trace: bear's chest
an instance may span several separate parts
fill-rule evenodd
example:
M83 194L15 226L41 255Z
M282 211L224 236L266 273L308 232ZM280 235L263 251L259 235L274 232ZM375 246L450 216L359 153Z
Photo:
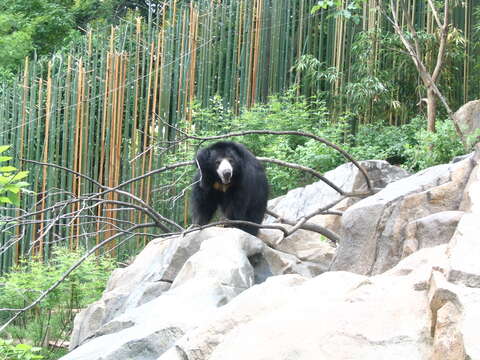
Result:
M213 185L213 189L220 192L225 193L230 189L231 189L231 184L224 184L219 182L215 182Z

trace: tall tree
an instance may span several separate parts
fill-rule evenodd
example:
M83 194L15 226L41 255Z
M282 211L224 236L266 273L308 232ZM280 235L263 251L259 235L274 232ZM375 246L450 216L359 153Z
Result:
M386 13L395 30L412 60L426 89L427 117L427 127L429 131L435 132L435 125L437 109L437 98L441 101L454 124L457 132L464 142L462 133L455 119L454 114L437 85L440 76L445 63L445 58L450 20L450 0L443 0L443 14L440 13L432 0L428 0L428 5L431 11L438 30L438 47L436 55L436 60L433 68L428 69L424 60L424 53L419 38L418 34L413 23L413 19L409 4L404 0L390 0L389 12L391 16Z

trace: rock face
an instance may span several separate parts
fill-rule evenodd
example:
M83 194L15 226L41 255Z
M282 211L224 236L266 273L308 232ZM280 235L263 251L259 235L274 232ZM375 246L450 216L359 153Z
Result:
M268 209L284 218L294 221L318 209L341 199L341 195L324 182L320 181L306 186L289 191L286 195L270 201ZM300 230L278 243L278 240L281 236L281 232L274 230L262 230L259 236L268 244L283 252L292 254L302 260L325 263L330 262L334 254L334 249L326 242L321 240L318 234L310 231ZM372 160L359 162L368 174L374 188L383 188L388 184L408 176L408 172L396 166L392 166L387 161ZM325 177L346 192L353 193L365 192L367 188L364 176L352 163L347 163L325 174ZM309 220L310 223L325 227L336 233L341 233L341 218L337 215L318 215ZM360 199L358 198L348 198L337 204L332 210L343 211ZM268 223L273 222L273 218L269 217L264 222Z
M138 255L133 264L123 269L119 269L114 272L101 299L80 312L75 319L74 328L70 344L71 350L78 348L63 359L95 359L93 354L101 350L103 359L131 359L137 348L144 347L155 354L171 346L173 341L202 319L210 315L209 311L227 303L242 291L271 276L287 273L294 273L312 277L326 270L326 265L315 263L303 262L294 256L269 248L257 238L242 231L231 228L210 228L185 236L153 241ZM158 334L162 336L162 347L157 346ZM150 358L146 355L138 359ZM105 347L105 340L110 345Z
M273 249L257 238L236 229L213 228L179 237L152 241L131 265L114 273L102 298L77 316L71 350L62 360L239 360L404 359L457 360L480 360L480 260L480 148L474 155L457 163L436 167L392 183L379 193L356 203L345 211L340 230L343 236L332 266L336 271L326 271L330 262L326 257L306 255L297 248L291 253ZM310 209L295 209L297 214ZM278 209L283 198L276 201Z
M269 209L283 217L294 219L299 218L323 206L338 200L341 196L332 188L321 180L302 188L298 188L290 191L284 196L279 199L272 200L269 204ZM372 182L373 188L383 188L390 183L409 176L408 172L401 168L390 165L387 161L373 160L368 161L359 162L368 174ZM367 190L364 176L359 171L351 162L340 166L335 169L325 173L325 177L346 192L361 192Z
M463 197L463 192L475 163L471 157L456 163L436 166L390 184L383 190L351 206L342 216L343 234L331 269L350 271L366 275L382 273L395 265L405 256L420 248L448 242L462 213L458 213Z
M406 275L385 275L372 278L345 272L328 272L308 281L291 275L275 277L241 294L217 312L215 317L178 341L175 347L158 359L208 359L213 360L226 359L233 360L248 359L253 360L306 359L426 359L429 353L430 323L426 290L421 290L423 297L413 288L418 279L427 275L420 270Z
M467 138L472 135L476 135L477 136L470 140L474 143L479 140L480 135L477 131L480 127L480 100L474 100L467 103L460 107L454 115L463 133Z

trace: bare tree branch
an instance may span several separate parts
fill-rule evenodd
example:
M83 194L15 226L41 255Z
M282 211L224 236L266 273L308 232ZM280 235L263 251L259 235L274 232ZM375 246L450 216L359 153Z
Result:
M274 163L275 164L291 168L303 171L316 177L331 187L343 196L344 191L337 186L318 172L308 167L283 161L277 159L261 157L257 157L258 160L262 162Z
M142 199L122 188L151 176L182 167L194 165L194 161L186 161L167 165L130 179L113 187L105 186L95 179L60 165L24 159L22 161L40 166L56 168L83 179L98 187L98 191L86 194L77 194L65 191L46 191L40 195L43 203L46 197L56 202L52 205L37 211L38 202L30 212L23 211L19 216L0 216L1 229L20 227L19 235L3 243L0 251L5 251L23 238L26 224L41 224L37 239L30 245L34 246L44 240L52 232L50 244L61 241L106 234L106 238L90 249L56 281L30 304L20 309L0 309L14 313L10 319L0 327L0 332L25 312L33 308L55 289L89 256L107 244L123 236L117 246L137 235L155 236L147 232L137 232L141 229L150 228L161 229L164 233L156 236L162 237L177 235L183 235L210 227L222 225L226 226L249 225L259 228L280 230L283 235L281 241L299 229L318 232L336 244L339 240L338 234L321 226L307 222L313 217L320 214L328 214L343 215L339 212L330 209L347 197L365 197L377 191L373 187L365 169L346 152L336 145L315 135L297 131L251 130L210 137L195 137L184 133L185 139L194 139L202 141L255 134L288 135L308 137L320 142L336 150L357 167L364 177L367 188L365 192L347 193L320 173L308 167L270 158L258 158L263 162L267 162L299 170L317 177L340 194L339 199L296 220L276 218L281 223L258 224L247 221L233 220L218 221L203 226L186 229L160 214ZM133 211L147 215L151 222L137 224L132 220L121 220L112 215L115 211ZM62 226L70 226L78 231L66 235L60 231L56 233L56 228ZM114 192L122 197L119 199L106 199L105 195ZM103 214L97 210L106 204L110 205ZM178 195L183 196L188 186ZM96 229L92 229L92 224L97 224Z
M4 331L11 323L17 319L20 315L36 306L38 304L51 292L55 289L77 268L91 255L101 248L109 242L124 234L120 233L117 233L106 239L101 242L89 250L75 263L54 283L46 290L42 292L40 296L27 306L17 311L17 309L10 309L10 311L16 311L16 313L5 323L0 327L0 333ZM140 224L132 227L127 231L133 232L138 229L143 228L156 226L156 223L148 223L146 224Z
M226 134L221 135L204 137L191 135L184 133L186 138L204 141L215 140L231 137L236 137L254 134L282 135L293 135L311 138L328 146L334 149L355 165L363 175L368 189L371 190L372 186L370 179L367 173L363 167L349 154L344 150L327 140L316 135L299 131L284 131L262 130L245 130L247 131L234 132Z
M97 181L90 177L65 167L55 164L36 161L25 159L21 159L21 161L32 163L38 165L52 167L60 169L67 172L72 173L91 182L96 185L100 188L105 190L104 192L96 195L101 196L106 194L112 191L125 196L141 204L143 207L137 207L137 209L144 212L152 218L156 223L158 227L167 232L170 230L162 223L167 223L175 227L179 230L184 230L181 226L170 220L164 217L157 212L150 206L141 199L134 195L126 191L120 190L118 188L123 186L122 184L116 188L111 188L103 185ZM92 200L91 196L86 198L79 198L74 201ZM147 176L142 176L138 178L141 179Z

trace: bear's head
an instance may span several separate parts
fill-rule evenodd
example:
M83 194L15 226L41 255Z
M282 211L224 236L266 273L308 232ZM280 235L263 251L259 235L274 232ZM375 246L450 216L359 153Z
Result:
M202 176L214 180L211 182L226 185L230 185L240 178L241 170L241 155L234 146L232 146L230 142L218 142L209 147L200 150L197 156L198 163L202 172Z

